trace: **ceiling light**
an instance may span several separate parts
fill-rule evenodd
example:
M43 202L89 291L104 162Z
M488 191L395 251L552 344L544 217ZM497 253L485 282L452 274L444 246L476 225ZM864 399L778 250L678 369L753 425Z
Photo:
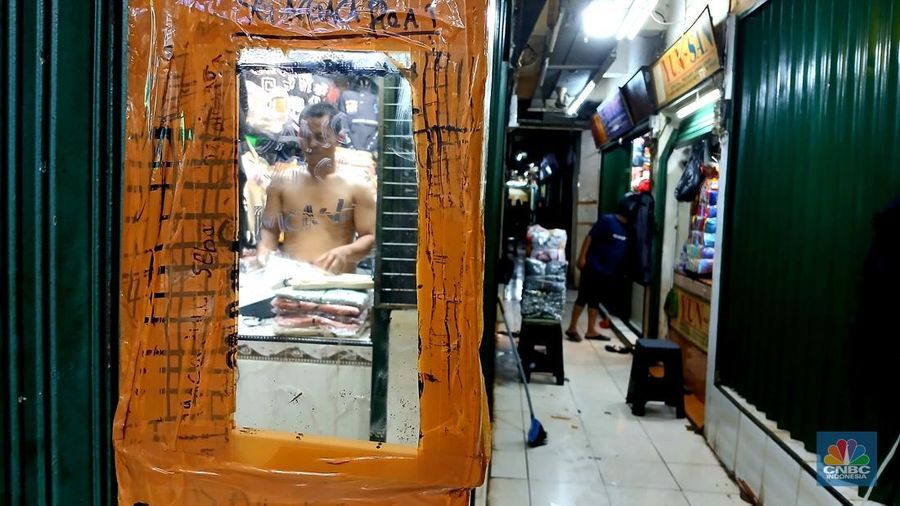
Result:
M634 39L648 19L658 3L658 0L635 0L629 9L616 35L617 40L621 40L627 37L630 40Z
M615 0L592 0L582 12L582 18L583 30L586 36L592 38L610 38L614 36L619 28L625 16L625 11Z
M721 96L721 91L717 88L705 94L694 101L677 110L676 115L678 119L682 119L697 111L707 105L716 102Z
M574 116L578 109L587 98L596 85L596 84L593 80L589 80L581 91L575 100L573 100L566 110L566 114L569 116Z

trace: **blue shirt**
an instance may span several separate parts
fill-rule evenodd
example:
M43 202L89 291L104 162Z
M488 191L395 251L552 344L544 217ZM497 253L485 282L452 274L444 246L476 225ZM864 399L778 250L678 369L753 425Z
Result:
M589 233L591 240L587 253L586 264L589 268L604 276L617 276L622 273L628 246L628 236L626 226L619 221L615 214L607 214L602 216L592 227Z

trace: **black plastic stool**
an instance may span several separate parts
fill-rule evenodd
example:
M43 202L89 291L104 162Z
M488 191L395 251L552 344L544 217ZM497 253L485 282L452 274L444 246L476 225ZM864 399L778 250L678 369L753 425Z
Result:
M658 339L639 339L634 349L626 402L632 405L631 411L634 416L644 416L646 401L663 401L668 405L676 408L676 418L685 418L685 413L683 391L683 379L682 356L679 345L671 341ZM650 369L661 361L664 365L664 375L661 379L651 375Z
M565 380L563 360L563 334L561 325L559 321L538 319L524 319L519 334L518 353L521 359L526 381L530 383L531 372L549 372L555 376L557 385L563 385ZM535 349L536 346L545 346L545 352Z

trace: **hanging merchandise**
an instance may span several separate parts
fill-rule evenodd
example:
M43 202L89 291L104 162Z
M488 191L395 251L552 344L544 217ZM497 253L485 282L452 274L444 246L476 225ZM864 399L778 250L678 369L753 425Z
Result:
M648 134L647 136L639 137L632 141L632 152L631 161L632 165L631 176L631 190L635 192L650 192L652 188L651 178L653 153L651 147L652 142Z
M645 286L649 285L652 279L653 261L653 238L655 226L654 221L654 198L650 192L632 192L626 194L628 227L631 235L629 261L627 267L627 274L635 282Z
M718 171L718 164L713 157L710 163L701 165L701 173L705 176L692 207L688 239L682 249L680 256L679 269L688 274L705 277L711 276L714 262L717 221Z
M705 140L694 144L691 156L686 165L675 190L675 197L677 201L684 202L690 202L694 200L703 181L703 173L701 167L705 150Z

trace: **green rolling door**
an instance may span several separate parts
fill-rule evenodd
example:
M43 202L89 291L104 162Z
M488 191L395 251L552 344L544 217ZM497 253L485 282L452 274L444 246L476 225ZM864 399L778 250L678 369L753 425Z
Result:
M67 2L36 0L6 0L0 10L5 29L0 42L2 73L2 127L4 174L0 181L3 203L2 247L0 251L2 297L2 358L0 434L4 435L0 471L3 476L0 505L115 504L116 496L112 451L112 418L117 398L118 297L117 268L123 99L124 3L95 1Z
M879 458L885 457L900 425L883 407L896 401L896 378L881 358L898 337L852 335L852 323L860 309L863 266L873 237L872 218L900 195L900 1L798 0L769 2L739 21L732 166L729 170L717 360L721 383L733 388L814 452L817 430L879 430ZM896 505L900 499L900 460L895 459L874 496ZM878 391L892 394L859 410L859 395Z

